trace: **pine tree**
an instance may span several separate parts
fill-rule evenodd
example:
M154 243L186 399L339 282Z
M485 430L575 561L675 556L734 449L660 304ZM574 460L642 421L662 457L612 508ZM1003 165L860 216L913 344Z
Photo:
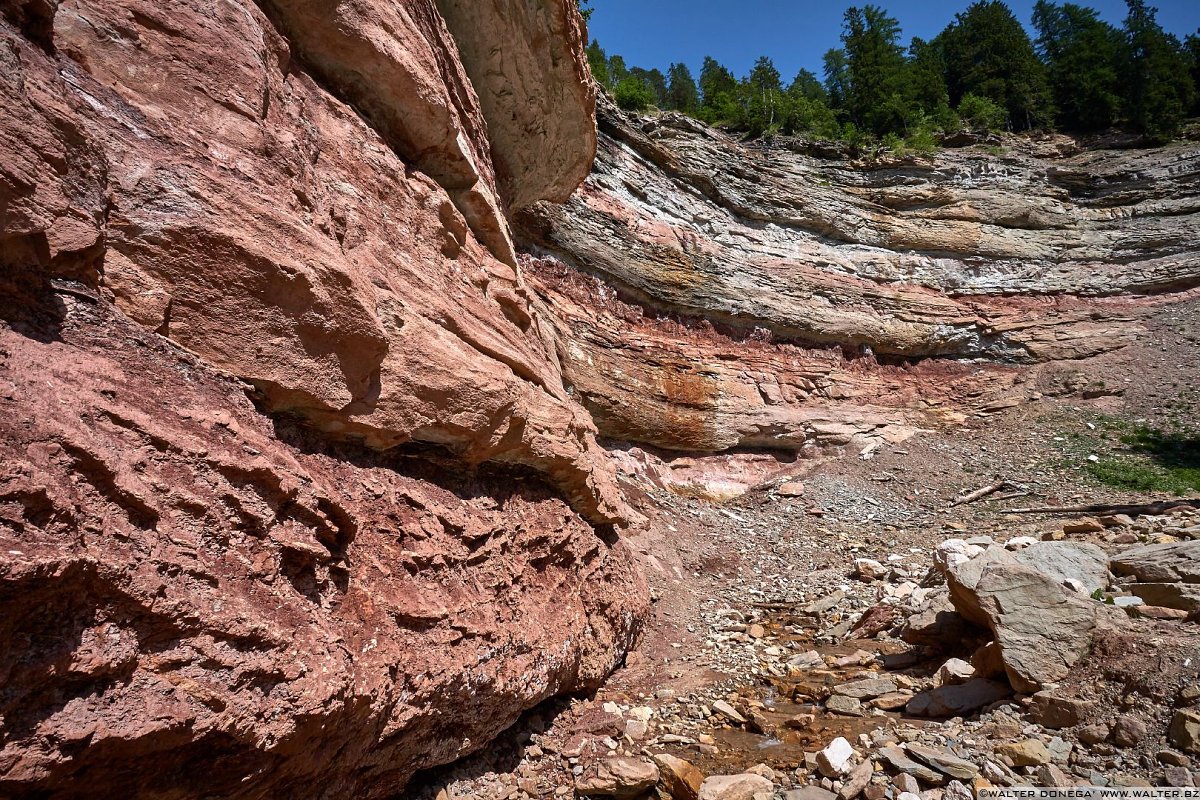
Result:
M587 55L589 64L592 74L595 79L602 87L609 88L610 86L609 78L608 59L606 53L600 46L597 40L593 39L589 44L587 50Z
M797 74L787 89L787 93L794 98L803 98L813 101L818 101L828 104L828 95L824 86L815 74L806 69L801 69Z
M629 71L622 56L618 55L614 55L609 58L607 67L608 79L608 86L615 91L615 87L625 80L629 75Z
M1009 126L1020 130L1048 126L1054 117L1046 73L1026 32L1009 8L998 0L977 0L956 18L938 37L946 63L947 86L951 102L958 104L967 93L992 100L1007 111Z
M930 42L914 37L910 43L905 78L905 92L913 108L927 116L930 127L950 130L957 127L959 121L951 108L945 76L945 64L940 42L936 40Z
M1193 96L1194 100L1191 111L1192 115L1200 115L1200 30L1195 34L1187 36L1184 43L1184 47L1191 60L1190 73L1192 79L1194 92Z
M614 100L619 107L627 111L643 111L654 105L655 97L649 85L643 80L630 74L620 81L614 89Z
M785 114L780 73L768 57L758 58L750 74L740 87L740 93L743 117L738 124L753 136L759 136L780 124Z
M879 135L904 129L907 107L904 97L903 77L905 62L903 50L899 44L900 28L897 20L888 16L881 7L868 5L862 8L852 7L845 12L842 40L846 59L848 81L846 107L850 118L856 125Z
M1175 37L1165 33L1156 21L1156 9L1147 6L1144 0L1126 0L1129 12L1124 24L1124 33L1126 42L1125 93L1128 121L1133 129L1163 142L1179 134L1186 115L1193 102L1194 89L1188 63L1181 44Z
M839 133L839 127L834 113L828 103L828 96L824 87L816 75L802 68L785 92L786 103L784 116L781 127L785 134L807 133L826 138L836 138Z
M711 123L730 120L737 112L736 100L738 92L738 82L730 71L710 56L705 56L699 80L699 85L702 97L700 117Z
M696 82L686 64L680 63L672 63L668 70L668 94L667 107L688 114L693 115L697 113L699 108L699 93Z
M630 76L643 82L649 89L653 98L653 104L661 108L666 108L668 100L668 90L666 78L660 70L656 69L647 70L639 67L632 67L628 70Z
M1033 23L1038 32L1037 49L1047 67L1048 75L1060 126L1068 130L1099 130L1113 126L1119 118L1121 102L1119 73L1123 46L1120 31L1100 20L1094 10L1069 3L1060 6L1046 0L1038 0L1034 10Z
M825 86L830 105L836 110L845 109L848 101L850 81L846 54L843 50L834 48L827 51L823 57L823 68L825 80Z

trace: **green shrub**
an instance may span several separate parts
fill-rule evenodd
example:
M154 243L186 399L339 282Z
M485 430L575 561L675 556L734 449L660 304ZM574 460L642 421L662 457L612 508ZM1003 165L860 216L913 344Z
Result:
M962 99L957 110L959 115L964 123L974 130L986 132L993 132L1003 130L1007 121L1007 113L1002 107L989 99L968 92Z
M641 80L633 76L625 78L618 83L614 91L614 99L618 106L625 111L643 111L651 107L654 103L655 97L653 91Z

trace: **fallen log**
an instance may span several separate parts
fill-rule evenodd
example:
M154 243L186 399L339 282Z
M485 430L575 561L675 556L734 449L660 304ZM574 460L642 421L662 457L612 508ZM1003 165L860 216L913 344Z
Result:
M1101 504L1055 507L1045 507L1004 510L1003 514L1075 514L1079 513L1108 515L1123 514L1131 516L1145 515L1156 516L1181 506L1200 509L1200 499L1176 499L1144 504Z
M978 489L956 499L950 505L951 508L961 505L976 502L1004 489L1015 490L1022 488L1007 479Z

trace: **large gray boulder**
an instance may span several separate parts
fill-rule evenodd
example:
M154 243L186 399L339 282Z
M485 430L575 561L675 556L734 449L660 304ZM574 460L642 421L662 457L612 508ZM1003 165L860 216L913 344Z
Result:
M1101 548L1093 544L1068 542L1039 542L1016 552L997 546L989 547L983 553L965 561L947 567L946 576L952 603L962 616L979 625L991 627L989 616L979 605L976 587L985 572L990 569L1004 565L1029 569L1045 576L1058 585L1071 586L1080 593L1087 594L1107 587L1109 580L1109 564L1107 556Z
M1151 583L1179 583L1200 584L1200 539L1183 542L1151 545L1130 549L1116 556L1112 562L1113 571L1118 576L1131 577L1140 582Z
M1096 627L1111 616L1104 606L1088 597L1089 592L1106 587L1109 581L1107 556L1095 545L1066 542L1040 542L1016 553L995 546L967 561L951 565L945 571L952 601L961 615L992 630L1011 686L1018 691L1031 693L1065 677L1088 650Z

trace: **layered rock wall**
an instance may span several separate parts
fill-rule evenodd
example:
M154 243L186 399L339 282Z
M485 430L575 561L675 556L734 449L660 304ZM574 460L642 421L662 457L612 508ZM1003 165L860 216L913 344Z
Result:
M505 198L560 198L574 188L569 173L554 177L492 162L493 141L515 142L512 131L495 135L459 53L480 51L466 36L516 35L532 19L546 27L527 31L553 58L506 61L516 91L582 74L585 64L573 2L498 3L490 14L522 13L508 31L449 29L433 1L0 0L0 553L0 794L9 797L384 797L398 794L413 773L481 748L523 711L555 694L593 689L634 644L647 601L644 586L613 528L629 518L589 416L564 388L551 326L517 272ZM594 144L548 128L537 143L549 163L585 173ZM587 85L555 100L575 128L592 119Z
M598 160L589 179L566 204L540 203L518 215L523 237L568 266L534 271L534 284L556 314L566 379L607 435L680 450L718 451L736 447L795 449L897 425L922 425L966 412L1002 409L1036 393L1037 378L1013 367L1085 359L1124 347L1143 330L1138 320L1200 287L1200 262L1191 232L1200 220L1200 147L1189 143L1148 151L1084 151L1065 137L1008 140L1005 148L947 149L935 155L854 162L806 156L803 143L746 144L677 114L639 120L603 106ZM600 282L589 288L567 275L576 270Z

